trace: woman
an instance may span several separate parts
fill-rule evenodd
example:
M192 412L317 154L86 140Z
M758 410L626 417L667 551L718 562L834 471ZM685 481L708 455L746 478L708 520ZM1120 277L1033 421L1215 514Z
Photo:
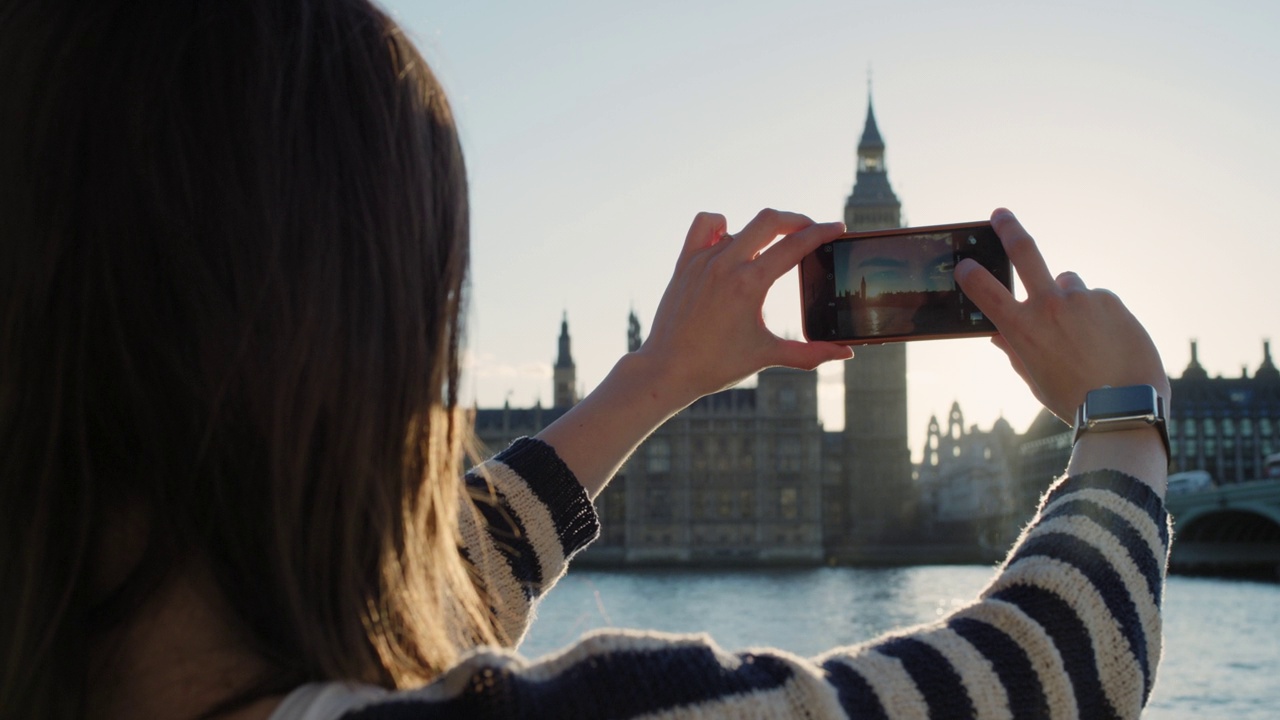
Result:
M468 249L466 182L447 100L424 62L391 21L364 1L96 3L73 8L18 1L0 11L0 271L4 280L0 318L0 648L0 713L5 717L310 718L706 715L1136 717L1149 693L1160 649L1158 606L1168 539L1162 502L1167 457L1157 432L1141 429L1082 436L1063 480L982 598L939 624L806 661L779 653L726 654L703 639L611 633L590 637L563 655L531 664L514 653L534 603L597 530L590 501L645 436L678 410L769 365L808 368L852 354L841 346L778 339L759 317L767 288L842 227L766 210L733 235L719 215L695 218L644 347L624 357L596 391L536 438L520 441L459 482L459 450L466 435L456 399ZM1094 387L1146 383L1168 402L1169 386L1150 337L1112 294L1088 289L1073 273L1052 277L1030 237L1006 210L992 216L1029 295L1021 303L972 262L957 267L955 279L1002 331L996 340L1045 406L1066 419Z

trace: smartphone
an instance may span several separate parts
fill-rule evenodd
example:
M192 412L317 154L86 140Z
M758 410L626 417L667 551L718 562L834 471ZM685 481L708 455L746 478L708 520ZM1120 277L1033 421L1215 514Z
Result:
M850 233L825 244L803 259L799 268L804 332L806 338L852 345L995 335L996 327L967 297L954 281L954 268L964 258L974 258L1003 284L1011 289L1012 267L1001 243L989 221Z

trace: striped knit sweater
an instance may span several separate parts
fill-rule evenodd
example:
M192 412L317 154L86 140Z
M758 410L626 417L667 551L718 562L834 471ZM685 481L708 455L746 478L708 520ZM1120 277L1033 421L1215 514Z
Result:
M781 651L725 652L707 637L621 631L594 632L562 653L531 661L506 648L479 648L428 687L396 692L339 683L311 684L290 694L272 720L366 720L424 718L973 718L1137 718L1150 694L1161 650L1160 603L1170 536L1168 518L1160 499L1143 483L1118 473L1098 472L1061 479L1045 496L1039 511L989 585L975 602L939 621L806 659ZM489 527L463 522L467 554L489 580L501 627L516 641L524 634L534 604L564 572L569 558L594 538L599 526L587 495L548 445L524 438L483 466L499 503L478 503ZM487 484L473 473L467 482L482 489Z

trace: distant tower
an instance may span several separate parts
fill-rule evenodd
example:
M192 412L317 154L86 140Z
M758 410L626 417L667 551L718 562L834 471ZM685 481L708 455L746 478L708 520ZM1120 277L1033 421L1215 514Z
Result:
M1269 340L1263 342L1263 361L1259 368L1255 374L1255 378L1262 381L1269 382L1280 381L1280 372L1275 365L1272 359Z
M553 371L554 393L554 407L559 408L569 407L575 404L578 400L576 392L576 369L570 351L570 338L568 330L567 311L562 319L558 355Z
M627 346L628 352L634 352L639 349L643 341L641 335L641 327L638 319L633 310L629 311L628 323Z
M845 420L843 451L844 484L848 515L845 536L848 541L863 542L885 539L895 528L903 528L911 483L911 469L907 435L906 345L898 344L858 347L854 358L844 364ZM844 218L850 232L901 227L901 205L890 185L885 167L885 144L879 132L868 91L868 108L864 127L857 151L857 169L855 186L846 203Z
M1182 378L1205 379L1208 377L1208 373L1200 363L1198 359L1198 342L1193 339L1190 343L1190 361L1183 373Z

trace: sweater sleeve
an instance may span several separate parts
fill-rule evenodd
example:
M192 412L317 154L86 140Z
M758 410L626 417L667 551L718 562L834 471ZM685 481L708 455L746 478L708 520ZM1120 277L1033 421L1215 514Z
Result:
M598 536L599 523L590 499L571 471L548 445L535 439L521 438L496 456L468 473L465 478L467 501L460 512L461 551L476 570L476 576L493 609L500 635L511 646L516 646L526 633L536 601L562 577L572 556Z
M593 633L562 653L531 662L508 650L479 648L428 687L391 696L344 716L356 720L397 717L434 718L590 717L1033 718L1137 718L1149 696L1161 650L1160 604L1170 537L1168 516L1159 497L1139 480L1113 472L1096 472L1062 479L1045 495L1039 510L992 581L974 602L940 621L806 659L775 650L726 653L706 636L608 631Z

